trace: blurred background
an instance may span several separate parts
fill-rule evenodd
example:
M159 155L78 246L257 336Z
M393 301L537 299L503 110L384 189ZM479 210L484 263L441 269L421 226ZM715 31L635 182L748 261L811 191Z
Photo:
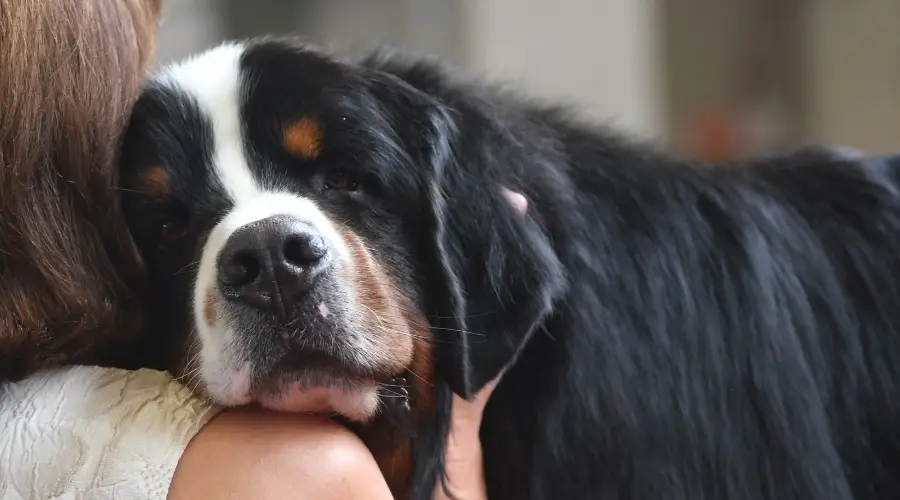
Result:
M848 146L877 154L900 150L900 0L251 0L168 0L158 48L161 64L229 39L269 33L296 33L349 54L386 43L418 53L438 55L475 75L508 82L532 94L569 103L598 120L658 142L673 152L711 161L723 161L808 143Z

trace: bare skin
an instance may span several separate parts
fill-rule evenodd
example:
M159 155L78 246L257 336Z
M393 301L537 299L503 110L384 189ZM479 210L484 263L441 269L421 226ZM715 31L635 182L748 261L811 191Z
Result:
M197 434L186 449L177 467L167 500L192 500L198 498L213 500L254 498L262 500L313 499L392 499L391 495L374 459L361 441L347 429L327 419L304 415L266 413L249 410L228 410L216 417ZM471 403L455 396L453 404L453 422L447 448L447 468L450 490L460 500L485 500L481 452L478 431L483 411L494 385L490 384ZM435 500L450 500L439 486L435 493Z
M479 435L480 426L483 413L490 396L496 385L496 381L492 381L471 401L467 401L458 396L453 395L451 429L447 444L446 462L449 490L457 500L487 500L483 474L482 450ZM439 485L435 493L434 500L452 500Z
M168 495L168 500L191 500L201 498L210 500L243 499L277 500L282 499L392 499L391 494L372 456L360 440L347 429L326 419L312 416L255 412L242 410L229 410L220 414L204 427L189 444L178 465Z

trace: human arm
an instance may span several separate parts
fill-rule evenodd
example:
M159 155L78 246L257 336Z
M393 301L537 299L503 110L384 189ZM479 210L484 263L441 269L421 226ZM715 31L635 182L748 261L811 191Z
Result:
M445 458L448 488L453 497L449 496L441 484L436 487L435 500L487 500L487 494L484 479L482 450L479 434L481 422L484 410L497 382L496 380L486 385L470 402L453 394L451 425Z
M0 386L0 499L79 498L86 500L160 500L248 498L271 500L314 498L323 500L352 498L391 499L390 493L370 453L352 432L326 419L309 416L265 413L242 410L219 411L163 373L150 370L129 371L92 367L72 367L39 373L23 381Z
M176 472L168 500L186 500L198 498L281 498L293 492L296 498L336 499L345 498L392 498L372 456L357 437L333 422L316 417L290 414L268 414L263 419L259 413L238 411L222 414L207 425L188 447ZM434 500L486 500L481 446L479 436L482 413L497 382L491 382L471 402L453 395L452 421L445 459L450 497L439 483L434 494ZM259 477L270 477L270 481L258 481Z
M371 454L361 441L346 428L328 419L307 415L266 413L254 411L235 410L222 413L205 426L189 444L177 468L167 500L222 499L229 498L278 499L392 499L391 494Z

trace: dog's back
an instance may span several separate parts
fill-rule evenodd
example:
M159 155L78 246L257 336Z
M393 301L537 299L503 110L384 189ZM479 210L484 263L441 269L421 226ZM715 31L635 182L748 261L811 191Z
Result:
M900 349L900 209L894 166L849 159L824 151L804 151L745 164L713 167L684 164L617 139L558 112L447 79L433 65L408 63L380 55L368 61L441 100L456 111L460 132L495 168L515 169L568 273L569 289L518 357L491 400L482 430L490 498L769 499L884 499L900 497L900 391L897 386Z

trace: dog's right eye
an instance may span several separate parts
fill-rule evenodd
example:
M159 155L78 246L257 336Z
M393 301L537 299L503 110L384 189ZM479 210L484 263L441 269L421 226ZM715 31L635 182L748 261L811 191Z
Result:
M161 246L167 246L184 237L188 230L187 218L181 214L170 212L160 220L157 226L157 240Z
M158 228L158 241L161 246L168 246L185 236L187 229L187 225L179 221L169 220L161 223Z
M330 172L325 179L325 188L330 189L344 191L356 191L358 187L357 179L350 173L339 169L338 171Z
M186 234L186 225L183 224L177 221L168 221L161 224L160 227L159 238L162 243L169 243L178 240Z

